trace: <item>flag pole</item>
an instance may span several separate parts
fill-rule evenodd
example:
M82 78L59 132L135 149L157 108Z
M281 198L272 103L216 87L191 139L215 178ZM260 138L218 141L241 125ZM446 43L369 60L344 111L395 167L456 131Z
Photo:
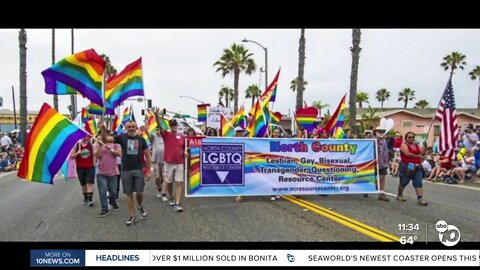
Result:
M426 135L426 139L424 141L428 142L428 139L431 128L436 118L436 113L440 105L443 98L448 87L449 83L451 83L452 75L454 74L450 74L449 81L448 79L447 84L442 94L435 111L433 117L431 121Z

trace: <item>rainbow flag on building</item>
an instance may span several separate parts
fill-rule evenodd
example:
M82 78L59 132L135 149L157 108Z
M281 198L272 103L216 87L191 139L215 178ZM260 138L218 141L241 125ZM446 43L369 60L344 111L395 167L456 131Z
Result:
M73 94L77 91L93 102L103 107L102 90L102 84L105 67L105 61L92 49L90 49L85 51L74 54L63 59L41 73L43 75L45 82L45 92L48 94L55 94L60 95Z
M119 106L123 101L130 97L135 96L144 96L144 89L142 75L143 77L142 66L142 58L139 59L131 63L124 68L119 74L109 77L106 83L105 96L107 103L107 107L111 108L115 108Z
M30 181L49 184L53 184L53 178L60 169L74 145L82 138L88 135L86 133L70 121L47 104L44 103L27 137L25 144L25 150L18 172L17 176Z

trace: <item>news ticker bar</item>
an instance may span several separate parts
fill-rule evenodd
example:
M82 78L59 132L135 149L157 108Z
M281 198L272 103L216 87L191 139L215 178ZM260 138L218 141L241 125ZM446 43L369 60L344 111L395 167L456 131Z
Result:
M126 266L480 266L480 250L30 250L30 267L49 266Z

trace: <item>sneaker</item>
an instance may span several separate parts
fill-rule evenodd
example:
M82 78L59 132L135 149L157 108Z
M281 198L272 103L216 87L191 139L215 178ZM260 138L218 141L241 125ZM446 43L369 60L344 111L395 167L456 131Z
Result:
M140 212L142 217L147 217L147 213L145 209L144 210L144 206L142 206L138 207L138 208Z
M397 195L397 200L400 201L404 201L402 202L407 201L405 197L402 195Z
M170 206L174 206L175 204L174 200L170 200L169 203Z
M94 202L92 201L88 201L88 206L92 207L94 204Z
M384 193L380 193L382 194L379 194L378 199L379 200L387 202L389 202L389 197L388 199Z
M133 224L135 222L136 218L137 217L129 217L129 218L126 223L127 226L129 226Z
M417 201L417 204L423 206L427 206L428 205L428 201L425 200L425 199L421 199Z
M276 197L275 196L271 196L270 200L271 198L271 201L275 201L276 199Z
M99 215L99 218L103 218L107 216L108 216L108 211L102 210Z
M173 208L174 211L177 212L182 212L183 210L183 209L179 204L175 204Z
M88 201L85 197L82 203L82 205L87 205Z
M363 197L368 198L369 196L369 194L363 194Z
M114 205L111 205L113 210L119 210L119 206L116 204L112 204Z
M168 200L168 199L165 194L163 194L161 195L161 199L163 202L167 202Z
M161 198L162 196L161 192L160 194L159 192L156 196L158 197L156 198Z

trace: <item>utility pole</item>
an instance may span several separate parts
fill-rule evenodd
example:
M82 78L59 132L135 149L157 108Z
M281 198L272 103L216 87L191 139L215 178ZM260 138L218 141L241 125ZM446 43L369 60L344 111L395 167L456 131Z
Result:
M72 119L75 119L77 110L76 97L75 93L74 95L73 93L71 96L71 109L72 107L71 115ZM74 30L72 27L71 32L71 53L74 54Z

